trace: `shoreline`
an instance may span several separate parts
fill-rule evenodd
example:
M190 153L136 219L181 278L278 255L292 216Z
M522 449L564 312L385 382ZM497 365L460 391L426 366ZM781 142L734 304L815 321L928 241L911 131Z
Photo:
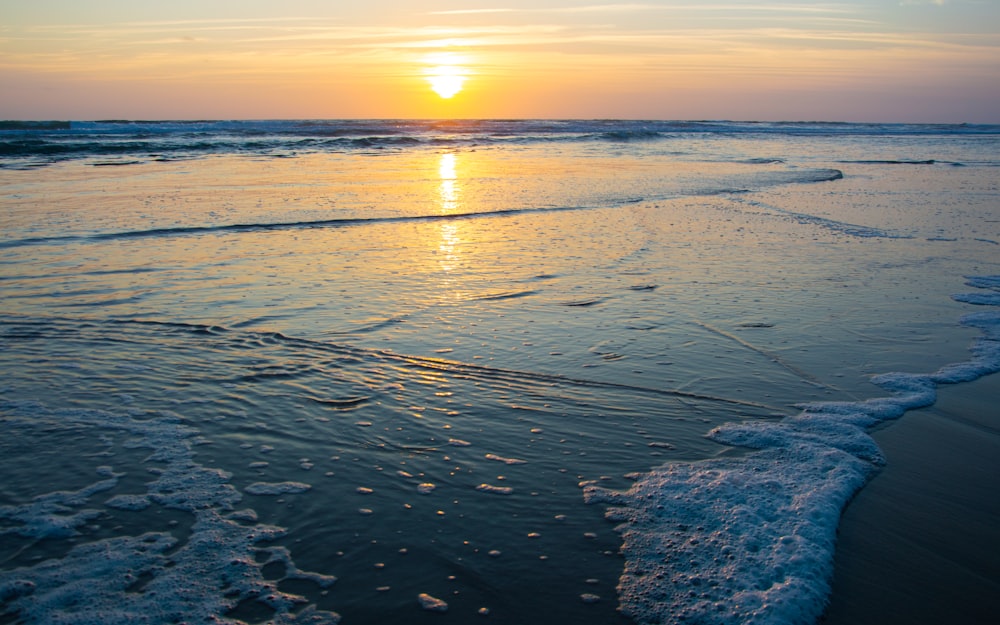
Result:
M1000 396L1000 375L990 375L966 384L939 386L937 403L927 408L916 410L872 434L887 457L887 466L849 502L842 515L834 561L834 575L828 608L820 621L823 625L872 625L896 622L918 624L962 623L966 625L994 623L1000 612L1000 500L1000 428L996 398Z

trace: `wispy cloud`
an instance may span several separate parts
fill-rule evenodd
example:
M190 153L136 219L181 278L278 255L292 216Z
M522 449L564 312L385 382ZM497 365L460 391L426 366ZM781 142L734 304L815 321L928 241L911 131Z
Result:
M666 12L679 13L683 12L724 13L737 11L754 12L765 12L793 14L815 14L844 13L858 10L856 5L833 3L823 3L807 5L732 3L734 4L657 4L624 3L616 4L582 5L566 7L504 8L465 9L433 11L427 14L440 16L455 15L499 14L552 14L595 13ZM943 3L945 0L904 0L904 2L926 2Z
M515 12L515 9L507 8L488 8L486 9L474 9L452 10L433 11L426 13L429 15L463 15L486 14L507 13L511 13Z
M434 11L427 13L431 15L463 15L509 13L568 13L619 12L663 9L663 6L644 4L608 4L604 5L584 5L573 7L529 8L522 8L518 9L506 8L466 9Z
M391 24L362 24L327 18L230 19L139 21L105 24L75 24L5 27L0 35L0 68L72 75L81 79L90 75L114 75L123 80L139 75L150 78L188 74L231 76L324 72L328 75L399 75L411 70L429 51L449 49L469 54L475 72L511 75L530 73L586 73L595 68L621 67L656 79L656 72L679 71L717 75L724 73L817 76L841 72L860 73L882 62L919 64L918 59L941 58L960 68L962 59L979 66L1000 57L1000 34L933 33L895 30L878 21L877 15L836 3L791 7L770 4L732 2L722 5L620 3L526 10L499 7L435 13L436 18ZM624 19L585 19L586 14L610 15L615 11L633 14L627 27ZM668 9L674 12L662 20L641 13Z

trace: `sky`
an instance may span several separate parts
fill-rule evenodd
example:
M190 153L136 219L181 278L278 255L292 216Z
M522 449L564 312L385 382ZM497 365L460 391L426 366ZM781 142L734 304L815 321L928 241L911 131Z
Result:
M696 0L617 2L606 0L177 0L162 3L128 0L0 0L0 119L536 118L702 119L1000 123L1000 0L859 0L840 2L769 0Z

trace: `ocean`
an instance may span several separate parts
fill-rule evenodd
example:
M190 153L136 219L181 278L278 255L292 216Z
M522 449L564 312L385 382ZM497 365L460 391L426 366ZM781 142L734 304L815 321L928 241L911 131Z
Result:
M889 461L869 433L934 402L939 386L955 388L1000 369L1000 126L770 122L565 120L0 122L0 454L0 623L762 623L816 623L828 602L840 512Z

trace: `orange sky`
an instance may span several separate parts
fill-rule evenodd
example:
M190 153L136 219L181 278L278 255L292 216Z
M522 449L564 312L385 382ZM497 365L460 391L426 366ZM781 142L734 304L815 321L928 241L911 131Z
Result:
M464 117L809 119L879 121L1000 122L1000 3L992 0L868 0L841 3L706 1L599 4L564 0L524 0L412 2L377 0L349 4L314 0L141 3L118 1L37 0L0 6L0 118L26 119L161 118L432 118ZM448 100L436 95L427 80L441 71L461 76L462 90Z

